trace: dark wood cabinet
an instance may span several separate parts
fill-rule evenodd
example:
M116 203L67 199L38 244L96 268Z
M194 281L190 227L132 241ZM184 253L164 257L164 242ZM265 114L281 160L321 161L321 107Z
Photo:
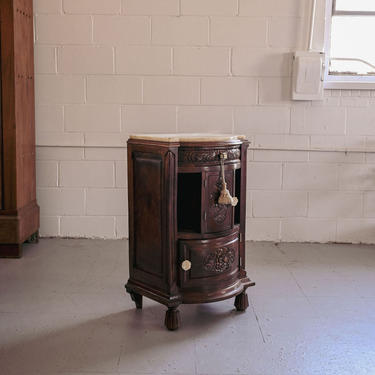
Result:
M165 324L169 330L177 329L180 321L178 308L179 304L204 303L218 301L234 297L237 310L244 311L248 306L246 291L248 287L254 285L246 275L245 264L246 174L247 151L248 143L244 137L212 135L140 135L129 137L128 149L130 277L125 287L138 307L142 308L142 296L153 299L167 306ZM239 201L237 205L219 204L218 200L223 187L222 172L231 195L237 197Z
M35 115L34 92L33 17L33 7L32 0L0 0L0 83L1 87L0 94L1 111L0 126L0 257L20 257L22 253L22 245L26 240L36 241L38 237L39 219L39 208L36 202L35 160Z

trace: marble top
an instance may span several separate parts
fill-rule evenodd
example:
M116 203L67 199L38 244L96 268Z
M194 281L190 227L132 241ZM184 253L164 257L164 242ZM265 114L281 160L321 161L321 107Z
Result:
M179 133L163 134L150 133L146 134L133 134L129 136L130 139L149 140L155 141L170 142L210 142L231 141L246 140L246 136L242 135L225 134L205 133Z

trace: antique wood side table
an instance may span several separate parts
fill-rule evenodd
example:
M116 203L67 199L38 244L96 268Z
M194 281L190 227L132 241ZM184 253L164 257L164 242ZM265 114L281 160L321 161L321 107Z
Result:
M148 297L167 306L165 325L170 331L179 328L180 320L178 308L179 304L189 304L213 302L235 297L235 306L238 311L244 311L248 306L247 287L254 285L246 275L245 264L246 174L246 167L248 142L244 136L191 134L145 134L130 136L128 143L129 226L130 277L125 287L138 308L142 308L142 296Z

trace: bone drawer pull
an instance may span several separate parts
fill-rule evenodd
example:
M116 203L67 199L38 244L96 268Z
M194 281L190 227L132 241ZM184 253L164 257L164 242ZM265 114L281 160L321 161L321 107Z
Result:
M182 262L181 266L184 271L186 271L190 270L192 265L190 261L188 260L186 260Z

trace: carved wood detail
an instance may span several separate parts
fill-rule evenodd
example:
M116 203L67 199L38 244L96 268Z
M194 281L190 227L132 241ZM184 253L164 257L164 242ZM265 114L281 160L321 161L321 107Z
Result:
M229 269L235 260L235 249L230 247L222 247L211 253L207 256L204 263L204 267L207 271L211 272L215 272L219 273L224 272Z
M204 150L193 150L183 149L179 151L179 162L195 163L199 163L219 161L220 159L220 155L222 152L226 152L229 160L239 160L241 155L240 146L237 147L223 150L218 149Z
M221 193L222 185L222 180L221 176L218 176L215 182L211 180L216 178L212 176L209 179L208 188L209 192L208 201L208 213L209 219L213 221L216 224L214 228L210 227L214 232L217 225L230 225L230 218L232 210L232 206L220 204L218 201ZM233 183L231 174L226 174L229 190L232 190Z
M227 205L223 205L218 203L218 199L220 195L220 191L219 188L216 192L212 192L210 195L209 202L209 207L213 220L218 224L220 224L224 222L227 216L229 206Z

